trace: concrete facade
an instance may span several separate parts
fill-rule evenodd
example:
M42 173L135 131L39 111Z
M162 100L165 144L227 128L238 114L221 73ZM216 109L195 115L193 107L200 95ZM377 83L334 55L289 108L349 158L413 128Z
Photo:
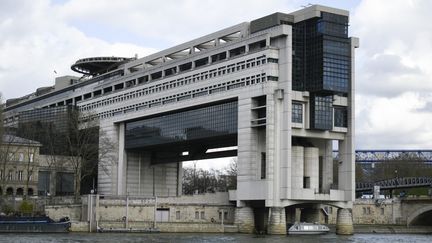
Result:
M316 5L286 15L277 13L279 20L276 24L267 26L266 21L245 22L154 54L122 64L115 70L86 81L76 82L66 87L62 86L50 93L39 96L27 96L5 108L5 124L13 126L19 119L19 112L30 109L67 105L76 105L83 114L90 112L99 118L101 131L118 145L112 153L115 160L108 169L101 169L98 174L98 193L107 195L156 196L181 196L181 160L174 163L155 164L151 155L145 150L125 150L125 124L135 120L229 100L236 100L238 104L237 117L237 148L238 164L237 191L230 192L230 200L236 203L236 221L243 232L252 232L255 222L255 208L270 208L268 231L275 234L285 234L285 208L300 205L325 204L343 208L351 208L354 195L354 50L358 45L358 39L350 38L350 75L347 94L332 93L331 109L341 107L347 111L347 127L334 126L323 130L311 128L311 112L313 92L293 90L293 58L296 54L293 50L293 26L305 20L320 18L325 13L348 17L347 11ZM334 144L338 144L339 154L338 169L338 184L334 183L332 153ZM302 116L301 122L292 122L294 103L299 104Z

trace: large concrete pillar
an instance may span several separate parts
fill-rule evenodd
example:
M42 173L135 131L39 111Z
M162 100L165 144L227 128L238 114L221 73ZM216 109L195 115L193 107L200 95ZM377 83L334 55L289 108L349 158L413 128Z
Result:
M333 141L331 140L326 140L324 144L323 159L322 184L322 188L324 193L330 193L331 186L333 182Z
M308 188L312 189L316 192L318 192L319 188L319 149L314 147L306 147L304 150L304 177L309 178L309 185L304 185L305 187L309 186Z
M125 125L124 123L120 123L118 127L118 155L117 176L117 195L125 195L126 193L126 179L127 161L125 147Z
M254 233L255 227L254 220L254 216L253 209L250 207L237 207L235 211L235 215L234 224L237 225L240 233Z
M292 146L291 150L292 152L292 168L294 168L291 173L291 177L292 187L294 189L302 189L303 187L304 167L304 147L300 146Z
M268 234L279 235L285 235L287 231L286 226L286 217L285 208L281 207L273 207L269 209L271 210L270 215L269 223L267 232Z
M336 232L336 234L345 235L351 235L354 233L353 224L352 214L350 210L345 208L340 208L337 213Z

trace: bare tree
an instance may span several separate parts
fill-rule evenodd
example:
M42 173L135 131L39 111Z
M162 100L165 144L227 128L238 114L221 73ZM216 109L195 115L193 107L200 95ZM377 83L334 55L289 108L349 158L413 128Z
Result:
M12 169L12 163L14 162L19 146L17 146L17 140L16 142L17 137L10 135L3 134L0 141L0 183L1 189L4 191L1 193L5 193L6 189L7 181L11 179L8 172Z
M237 158L232 158L229 164L225 169L225 171L228 177L227 186L228 190L233 190L237 189L237 183L238 167Z
M237 159L233 158L228 166L221 170L213 169L207 170L201 169L196 169L196 166L183 168L183 193L188 194L212 192L227 192L225 191L236 189L236 185L237 181L236 179L237 173Z
M2 98L2 94L0 92L0 138L2 138L4 133L4 128L3 113L3 106L4 106Z
M114 159L111 152L115 149L115 145L108 137L105 132L100 130L98 118L91 114L83 114L76 110L72 110L69 119L69 132L66 134L65 138L68 154L68 165L73 168L75 177L75 195L77 198L80 194L80 182L98 171L107 171L107 168L113 163Z
M37 139L37 128L30 124L23 128L23 133L27 139L21 139L20 145L24 154L23 158L25 178L25 182L24 195L27 195L29 187L29 185L33 178L34 174L38 167L38 157L36 156L41 144L37 141L34 140Z
M68 188L73 187L74 194L77 199L82 191L80 185L94 175L97 175L98 169L104 170L111 165L113 158L110 157L115 146L106 135L104 132L99 130L99 122L97 118L94 114L82 113L75 107L67 106L69 107L59 107L31 111L31 113L25 115L22 120L20 116L20 131L25 137L29 138L28 134L23 133L23 127L33 127L33 130L37 131L35 140L40 141L43 145L41 152L45 157L44 165L46 170L56 173L56 187L60 190L56 192L72 192L62 190ZM72 182L72 175L65 175L62 173L70 173L73 172L73 185L69 184Z
M432 166L421 158L414 154L409 154L407 155L393 158L380 162L376 162L373 167L365 167L360 165L356 165L356 171L357 181L371 181L371 182L389 179L399 177L413 177L432 176Z

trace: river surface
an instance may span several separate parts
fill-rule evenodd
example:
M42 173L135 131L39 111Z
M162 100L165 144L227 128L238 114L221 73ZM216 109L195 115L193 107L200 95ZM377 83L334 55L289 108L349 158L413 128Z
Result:
M131 233L71 233L67 234L0 234L0 242L91 242L99 242L106 243L113 242L117 243L128 242L168 242L195 243L204 242L208 243L219 242L233 242L256 243L273 243L300 242L309 243L342 242L360 242L369 243L384 242L388 243L401 242L413 243L414 242L432 242L432 235L414 234L356 234L352 236L339 236L333 233L325 235L313 236L272 236L258 237L253 235L241 234L208 234L186 233L163 233L153 234Z

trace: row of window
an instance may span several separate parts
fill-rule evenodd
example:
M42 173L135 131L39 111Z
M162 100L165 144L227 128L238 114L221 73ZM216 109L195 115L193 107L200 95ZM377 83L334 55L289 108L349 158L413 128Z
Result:
M201 219L202 220L206 220L205 211L195 211L195 219L197 220ZM221 212L220 210L219 215L219 220L221 221L223 216L223 220L228 220L228 213L227 211ZM181 220L181 211L176 211L176 220Z
M313 128L330 130L333 125L336 127L348 127L347 107L334 107L332 113L330 107L327 103L320 100L315 101L314 111L312 112L311 119L315 124L316 127ZM299 102L292 102L292 112L291 121L294 123L303 123L303 104ZM332 116L334 116L334 124L332 125L330 124L333 120L332 121Z
M103 112L97 114L101 119L105 119L119 114L126 113L158 106L178 101L199 97L204 95L208 95L216 93L221 92L221 90L228 90L235 89L241 87L259 84L259 83L266 82L267 78L265 73L259 74L230 81L205 87L200 89L192 90L187 92L179 93L178 94L147 101L124 107Z
M158 84L146 87L142 89L122 94L117 96L83 105L79 108L83 111L92 110L100 107L119 102L126 100L135 98L167 90L209 79L236 72L262 65L267 63L267 58L266 60L265 55L261 55L247 60L213 69L192 75L168 81Z
M8 196L10 196L14 195L14 189L13 187L7 187L5 192L3 192L3 188L1 186L0 189L0 196L4 194ZM20 187L16 188L16 193L15 195L20 196L24 195L24 188ZM27 190L27 195L32 196L34 193L34 189L30 187Z
M82 106L81 110L89 110L121 100L126 96L126 100L130 95L134 96L134 93L138 93L143 90L145 94L149 94L192 83L196 81L203 80L222 75L261 65L267 62L264 55L257 57L253 58L234 64L233 64L208 71L167 82L149 87L142 90L134 91L111 98L103 101L98 101ZM62 101L46 106L49 107L68 105L82 101L101 96L104 93L108 93L126 88L132 87L138 84L145 84L151 82L148 75L139 78L120 83L89 93ZM144 91L148 89L148 92ZM81 88L75 90L80 90Z
M23 181L27 179L27 176L25 179L24 176L24 171L20 170L15 172L15 174L13 170L9 170L6 176L3 171L4 170L0 170L0 180L5 179L9 181L15 181L13 180L19 181ZM27 175L30 181L33 180L33 172L31 171L29 171Z
M24 153L20 153L16 154L12 153L8 153L8 161L11 161L24 162L24 158L25 159ZM34 160L34 154L32 153L30 153L28 157L28 162L33 162Z

